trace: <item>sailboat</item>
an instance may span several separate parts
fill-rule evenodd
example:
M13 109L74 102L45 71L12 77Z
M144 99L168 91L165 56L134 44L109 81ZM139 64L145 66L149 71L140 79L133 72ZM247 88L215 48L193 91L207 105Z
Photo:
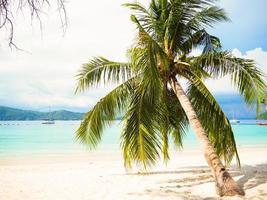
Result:
M233 124L239 124L240 122L240 121L236 119L234 119L230 120L230 123Z
M230 121L231 124L239 124L241 122L239 120L235 119L234 114L233 112L233 117Z
M49 118L48 119L44 119L44 123L43 121L42 124L48 124L46 125L51 124L55 124L55 122L52 117L51 107L49 107Z

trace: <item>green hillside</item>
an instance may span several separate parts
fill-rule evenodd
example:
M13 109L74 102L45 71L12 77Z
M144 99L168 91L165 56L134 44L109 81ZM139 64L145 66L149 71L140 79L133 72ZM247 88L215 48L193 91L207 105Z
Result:
M0 106L0 120L4 121L11 120L40 120L49 119L51 118L55 120L81 120L84 114L84 113L71 112L69 111L64 110L54 111L50 113L48 112L41 112L28 110L24 110L18 109L2 106Z
M55 111L51 112L51 115L54 120L81 120L83 118L84 114L85 113L80 113L72 112L64 110L58 110L60 111ZM46 115L48 115L49 116L47 112Z
M258 118L258 119L267 120L267 112L263 112L265 113L260 114Z

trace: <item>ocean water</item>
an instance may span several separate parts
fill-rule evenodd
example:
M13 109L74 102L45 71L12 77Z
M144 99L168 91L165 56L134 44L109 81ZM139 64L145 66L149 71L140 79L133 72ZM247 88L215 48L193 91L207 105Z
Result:
M0 156L21 155L28 154L53 153L63 152L65 153L84 150L87 149L75 139L75 132L79 125L80 121L56 121L56 123L52 125L45 125L40 121L0 121ZM235 135L237 145L243 147L250 147L254 146L263 147L267 147L267 126L260 126L255 124L255 121L248 121L241 121L241 124L236 125L232 125ZM101 150L120 150L120 133L122 125L120 121L115 121L113 125L104 131L103 139L98 148ZM193 149L198 147L198 143L193 132L189 129L184 137L184 149Z

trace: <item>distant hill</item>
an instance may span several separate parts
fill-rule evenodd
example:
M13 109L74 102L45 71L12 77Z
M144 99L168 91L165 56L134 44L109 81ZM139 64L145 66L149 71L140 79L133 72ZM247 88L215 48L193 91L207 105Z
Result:
M233 119L233 118L242 120L247 119L256 119L256 109L255 105L251 107L248 107L240 96L236 94L218 94L214 96L218 102L225 113L229 119ZM50 118L50 113L46 112L41 112L28 110L24 110L12 108L8 107L0 106L0 120L41 120ZM85 113L80 113L63 110L60 110L51 112L52 118L56 120L81 120L84 114ZM267 113L263 113L261 116L261 119L267 119ZM119 113L116 119L121 119L122 113Z
M84 114L85 113L69 112L71 111L62 110L54 111L50 113L48 112L42 112L27 110L18 109L9 107L1 106L0 107L0 120L4 121L13 120L40 120L49 119L51 118L55 120L80 120L83 118Z
M258 119L267 120L267 112L263 112L265 113L261 113L258 118Z

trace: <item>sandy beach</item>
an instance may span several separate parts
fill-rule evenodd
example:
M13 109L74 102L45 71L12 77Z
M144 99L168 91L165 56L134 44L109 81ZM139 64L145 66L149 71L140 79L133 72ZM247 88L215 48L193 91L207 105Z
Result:
M184 200L203 199L207 200L218 199L267 199L267 148L249 148L239 150L242 163L242 170L237 169L234 165L229 170L239 184L243 186L246 192L246 197L230 197L219 198L215 193L213 180L201 153L196 150L179 152L172 152L171 159L167 166L160 164L148 172L140 172L136 169L126 172L124 168L120 152L113 152L105 151L73 153L69 154L49 154L38 156L32 156L6 157L0 159L0 200L7 200L92 200L112 199L121 200L134 200L179 199Z

